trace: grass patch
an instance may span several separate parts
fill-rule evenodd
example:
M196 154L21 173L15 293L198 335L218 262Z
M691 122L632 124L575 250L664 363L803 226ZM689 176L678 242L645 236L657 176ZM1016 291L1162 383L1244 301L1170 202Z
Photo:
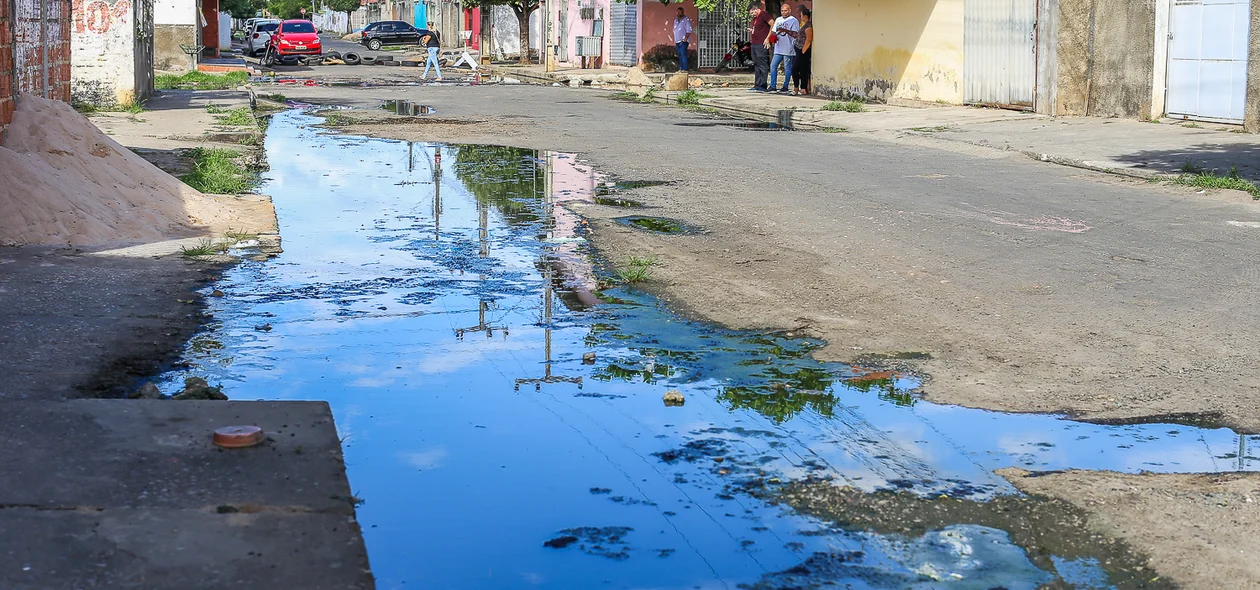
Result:
M223 74L212 74L196 71L192 71L181 75L159 75L155 77L155 88L159 90L181 89L186 90L218 90L235 88L247 82L249 78L248 72L230 72Z
M845 133L849 131L847 128L841 127L826 127L822 130L826 133Z
M1187 165L1183 167L1183 172L1189 167L1198 171L1185 173L1173 181L1177 184L1201 188L1214 189L1226 189L1245 191L1256 199L1260 199L1260 188L1253 183L1240 177L1236 166L1231 168L1227 174L1221 175L1205 170L1200 166L1187 161Z
M227 251L228 247L227 243L216 243L212 238L202 238L195 247L181 246L181 252L182 256L192 259L198 259L221 254Z
M356 118L333 112L321 115L324 117L326 126L337 127L347 126L355 124L360 121Z
M1182 127L1187 128L1197 129L1198 128L1202 128L1202 125L1199 124L1194 122L1190 122L1190 123L1183 124Z
M948 126L940 125L942 126L916 127L910 128L911 131L930 133L950 131L952 128Z
M222 125L235 126L254 126L255 120L249 107L241 107L227 112L227 115L216 117L217 121Z
M122 112L129 113L133 116L144 112L143 104L135 102L121 103L110 105L101 106L89 103L81 102L75 102L72 105L75 110L86 115L101 112Z
M615 268L615 274L618 281L624 284L633 284L642 282L650 279L653 273L653 267L658 264L658 259L654 256L641 257L631 256L627 259L626 263Z
M611 95L611 98L618 100L636 101L639 99L639 95L636 92L622 91L621 92L617 92Z
M714 115L722 114L720 110L714 107L691 105L684 105L684 108L692 112Z
M259 234L248 232L229 229L225 232L225 236L234 246L236 243L256 240L259 238Z
M637 97L636 100L641 103L650 103L655 101L655 88L648 88L642 96Z
M285 95L278 93L271 94L260 94L256 97L266 100L282 103L287 102L287 98Z
M698 105L701 99L714 97L712 95L700 93L693 89L689 89L676 96L676 102L681 105Z
M1234 128L1229 130L1230 133L1245 133L1249 132L1246 129L1242 128Z
M254 176L236 163L235 159L240 156L240 152L218 148L194 148L186 153L194 162L193 171L179 178L193 188L205 193L222 194L236 194L248 191L254 183Z
M864 102L856 99L852 99L846 101L834 100L827 103L821 109L825 111L840 111L854 113L864 112L867 110Z

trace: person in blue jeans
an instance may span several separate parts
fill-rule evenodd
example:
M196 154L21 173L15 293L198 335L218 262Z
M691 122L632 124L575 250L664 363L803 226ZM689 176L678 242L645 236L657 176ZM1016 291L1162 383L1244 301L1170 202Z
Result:
M422 75L422 79L427 79L430 66L432 66L436 72L436 80L442 80L442 75L438 61L440 46L440 37L438 32L431 30L419 30L421 43L426 46L428 54Z
M785 94L789 93L789 86L791 82L793 63L795 59L795 38L799 33L800 27L799 22L792 14L792 9L789 2L782 2L781 7L781 17L775 20L771 37L774 39L773 46L774 55L771 61L770 71L771 75L769 91L774 91L777 85L777 78L779 63L783 64L785 72L784 86L777 92ZM770 43L769 37L766 43Z
M680 70L684 72L689 70L688 57L688 51L690 42L690 38L693 33L692 25L690 20L685 14L683 6L677 7L677 15L675 21L673 21L673 36L677 53L679 58Z

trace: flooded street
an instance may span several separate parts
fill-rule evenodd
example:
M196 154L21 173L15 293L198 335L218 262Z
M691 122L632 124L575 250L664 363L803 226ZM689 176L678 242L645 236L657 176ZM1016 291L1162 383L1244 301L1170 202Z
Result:
M993 470L1012 467L1035 471L1078 469L1174 473L1256 470L1258 437L1241 437L1229 429L1168 424L1096 425L1046 415L1006 414L922 402L915 377L815 361L809 354L824 343L792 335L732 331L682 318L633 286L617 285L612 265L628 253L591 253L577 205L594 202L605 178L577 156L504 147L418 143L339 136L315 126L321 120L300 110L274 116L265 140L270 170L260 192L273 196L284 241L281 257L237 265L212 286L227 295L210 301L211 325L189 343L184 367L164 375L165 385L196 375L220 384L232 399L328 400L343 438L346 462L373 568L380 588L665 588L808 587L831 582L855 588L1035 588L1057 581L1068 587L1132 587L1089 553L1032 557L1002 529L962 520L913 536L842 526L797 513L780 501L780 491L797 482L826 482L864 492L899 489L919 496L989 502L1019 493ZM682 405L662 401L671 390L683 395Z

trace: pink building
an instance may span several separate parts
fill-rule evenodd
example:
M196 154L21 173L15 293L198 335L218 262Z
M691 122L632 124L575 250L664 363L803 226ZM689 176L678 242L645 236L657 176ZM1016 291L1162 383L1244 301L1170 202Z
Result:
M605 63L610 50L609 45L608 25L611 14L610 5L614 0L553 0L547 3L552 25L551 40L555 47L557 65L561 67L600 67ZM588 56L585 65L583 61L583 55Z

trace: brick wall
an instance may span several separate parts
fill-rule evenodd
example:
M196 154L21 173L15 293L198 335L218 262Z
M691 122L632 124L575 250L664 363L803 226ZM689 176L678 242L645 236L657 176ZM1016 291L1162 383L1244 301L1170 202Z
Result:
M70 100L71 12L70 0L0 0L0 139L11 120L17 96L25 92L64 101ZM48 65L45 74L45 59Z

